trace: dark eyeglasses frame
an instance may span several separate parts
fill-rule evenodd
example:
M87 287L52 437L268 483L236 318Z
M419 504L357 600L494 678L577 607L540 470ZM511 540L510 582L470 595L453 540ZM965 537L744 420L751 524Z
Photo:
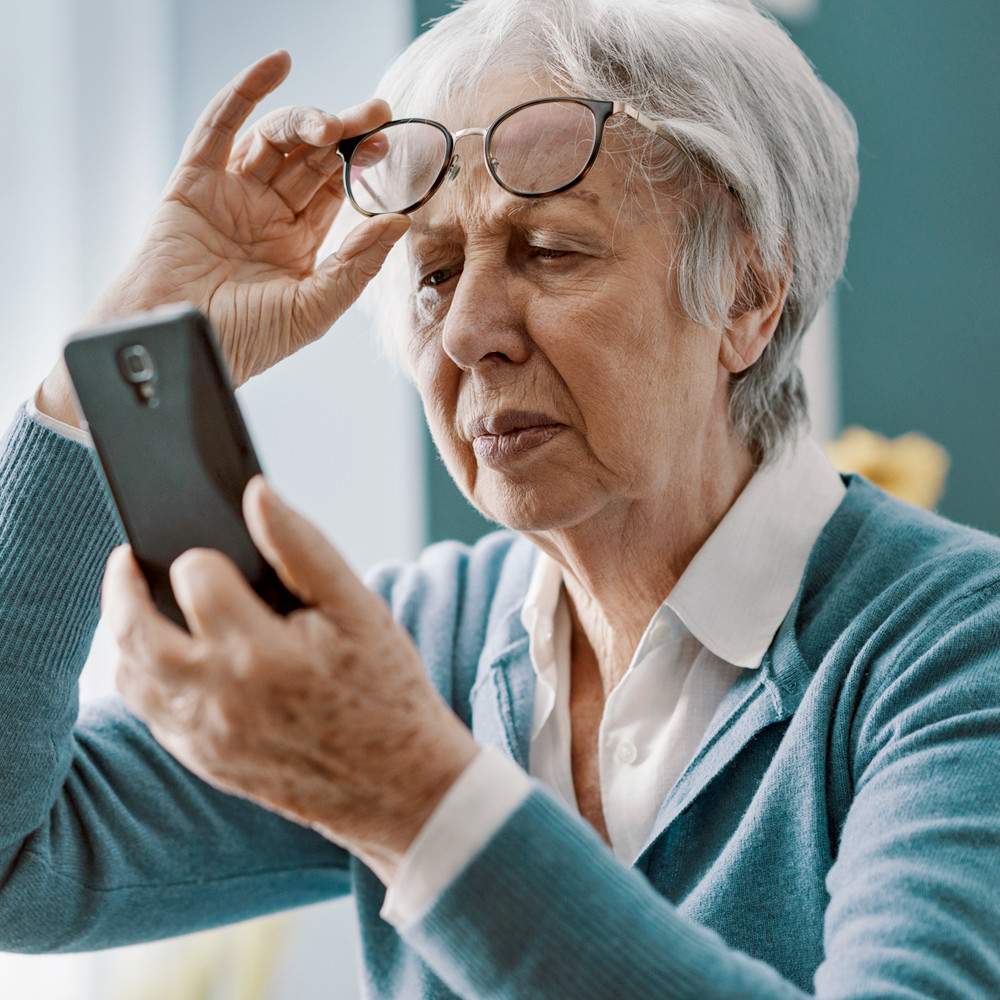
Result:
M452 134L442 123L426 118L410 118L394 119L360 135L342 139L338 145L338 151L343 159L343 181L345 190L353 206L360 214L371 217L383 214L407 214L418 209L431 198L454 167L453 157L457 141L467 135L481 135L483 139L483 156L486 167L492 177L501 188L519 197L538 198L553 195L572 188L584 178L594 163L600 150L606 121L614 114L623 113L645 128L664 138L671 137L668 131L631 106L619 101L604 101L578 97L558 97L540 98L525 102L505 111L486 128L466 128ZM586 164L574 178L560 187L544 192L528 192L516 190L505 183L498 175L488 155L494 132L504 121L523 109L537 104L558 102L575 103L588 107L594 115L595 121L594 145ZM359 205L351 189L350 170L351 160L357 148L369 137L391 126L408 123L418 123L436 127L443 135L447 144L443 165L430 188L422 198L407 207L391 212L370 212Z

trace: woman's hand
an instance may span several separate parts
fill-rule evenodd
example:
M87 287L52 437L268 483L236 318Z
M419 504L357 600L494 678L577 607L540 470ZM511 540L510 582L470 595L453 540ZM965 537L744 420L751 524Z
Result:
M190 549L171 566L171 584L192 634L187 634L155 609L144 579L127 546L116 549L108 563L102 598L103 613L118 643L117 684L126 703L167 750L204 781L313 828L358 855L388 884L406 850L441 798L478 751L471 734L433 688L408 633L396 623L382 598L367 589L313 524L287 508L258 476L247 486L243 511L256 544L285 582L309 607L280 617L258 598L232 563L218 551Z
M334 116L309 107L285 107L262 117L233 148L234 136L257 104L286 78L292 63L288 53L280 50L254 63L223 88L204 110L188 139L135 259L99 303L92 319L98 322L163 303L189 300L209 315L237 385L321 336L355 300L409 224L405 215L381 216L359 223L337 251L315 267L317 253L344 199L339 139L366 131L391 118L387 103L375 99Z
M364 220L347 235L339 249L317 265L316 256L344 199L339 139L371 129L392 117L385 101L373 99L334 116L310 107L285 107L264 116L233 146L234 137L256 105L285 79L292 63L289 54L281 49L251 65L225 86L207 106L190 134L136 254L85 321L90 326L166 303L188 301L209 315L237 385L321 336L356 299L410 223L406 216L395 214ZM48 413L70 400L68 376L60 363L46 382L40 400Z

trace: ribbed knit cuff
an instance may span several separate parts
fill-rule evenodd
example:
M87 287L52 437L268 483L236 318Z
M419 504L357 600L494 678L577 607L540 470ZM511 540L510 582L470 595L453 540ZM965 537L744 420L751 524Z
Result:
M533 793L420 919L402 934L455 993L470 997L564 997L585 1000L625 997L672 997L696 1000L722 996L803 997L803 993L767 965L729 948L717 933L679 914L676 908L656 892L638 871L624 867L589 828L570 814L537 783Z
M92 451L30 419L22 405L0 448L0 659L7 673L30 661L32 676L23 679L31 688L63 684L77 676L86 657L99 614L99 592L105 564L111 549L125 539Z

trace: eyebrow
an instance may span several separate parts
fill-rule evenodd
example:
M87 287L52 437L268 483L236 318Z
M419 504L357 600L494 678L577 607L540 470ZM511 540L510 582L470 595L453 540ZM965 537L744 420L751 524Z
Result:
M595 207L601 208L600 197L593 191L577 188L542 198L525 198L507 203L497 214L498 219L507 219L524 216L545 207L555 198L580 200ZM447 223L439 225L429 226L424 223L412 220L410 232L422 234L453 231L458 228L457 223Z

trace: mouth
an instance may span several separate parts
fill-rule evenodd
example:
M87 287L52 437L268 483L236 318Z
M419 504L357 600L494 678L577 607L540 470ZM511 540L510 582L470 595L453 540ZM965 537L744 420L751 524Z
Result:
M563 426L549 415L539 411L515 410L510 409L478 417L471 425L470 437L474 439L480 436L500 436L530 428L548 426Z
M485 465L496 467L507 465L513 460L536 448L547 443L564 429L564 425L547 425L526 428L498 435L480 435L473 439L473 449L478 459Z

